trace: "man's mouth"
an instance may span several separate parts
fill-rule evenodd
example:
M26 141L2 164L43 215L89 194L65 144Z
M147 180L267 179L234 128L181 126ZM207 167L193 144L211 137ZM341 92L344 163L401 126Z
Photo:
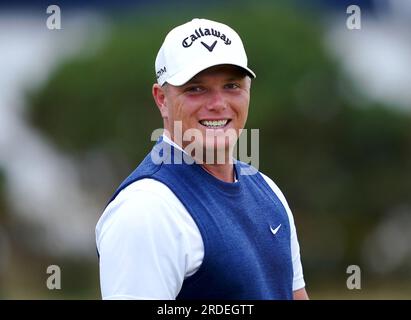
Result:
M205 127L213 129L223 128L232 120L230 119L224 119L220 120L203 120L199 121L201 125L205 126Z

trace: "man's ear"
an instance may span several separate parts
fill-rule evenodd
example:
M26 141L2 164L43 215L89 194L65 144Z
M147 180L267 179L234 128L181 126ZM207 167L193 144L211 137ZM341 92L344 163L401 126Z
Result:
M165 92L166 88L159 85L160 84L155 83L154 85L153 83L152 91L153 97L158 108L159 108L161 115L163 119L167 119L168 117L168 109L166 103L166 97Z

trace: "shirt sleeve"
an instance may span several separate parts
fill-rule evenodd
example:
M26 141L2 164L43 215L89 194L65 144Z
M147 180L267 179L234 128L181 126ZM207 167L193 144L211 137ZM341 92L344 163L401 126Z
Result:
M300 248L299 244L295 225L293 215L284 195L278 187L270 178L265 175L261 173L261 174L267 183L278 197L284 206L287 212L289 218L290 228L290 234L291 250L293 270L294 275L293 278L293 291L295 291L305 287L305 283L303 275L303 270L301 262L300 252Z
M178 219L171 205L158 194L142 189L133 190L133 192L126 192L130 185L120 193L113 202L109 204L96 226L96 240L99 253L100 277L101 290L103 299L152 299L171 300L175 298L180 290L185 276L189 246L187 235L179 227Z

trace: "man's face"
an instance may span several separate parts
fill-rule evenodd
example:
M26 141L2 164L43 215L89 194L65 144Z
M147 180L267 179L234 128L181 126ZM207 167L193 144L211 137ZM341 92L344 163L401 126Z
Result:
M187 83L181 86L173 86L169 84L163 87L164 93L164 103L165 109L161 110L164 119L165 127L170 133L174 141L179 143L174 136L174 129L177 121L181 121L183 135L190 129L196 129L203 139L195 139L196 144L201 143L204 150L227 150L229 144L234 144L245 124L247 118L250 95L251 80L241 68L229 65L223 65L209 68L198 74ZM192 142L183 140L181 144L183 148Z

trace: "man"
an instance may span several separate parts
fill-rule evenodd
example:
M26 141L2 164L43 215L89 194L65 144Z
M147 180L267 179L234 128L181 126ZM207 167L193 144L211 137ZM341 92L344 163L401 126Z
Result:
M131 175L120 186L110 201L96 227L97 248L100 256L100 276L102 297L109 299L307 299L295 226L291 212L283 195L272 180L255 170L253 174L241 174L251 167L232 158L233 146L246 122L249 104L251 80L255 75L247 66L247 57L241 40L237 33L226 25L205 19L195 19L170 31L158 53L155 64L157 81L151 90L164 122L164 133L151 152Z

